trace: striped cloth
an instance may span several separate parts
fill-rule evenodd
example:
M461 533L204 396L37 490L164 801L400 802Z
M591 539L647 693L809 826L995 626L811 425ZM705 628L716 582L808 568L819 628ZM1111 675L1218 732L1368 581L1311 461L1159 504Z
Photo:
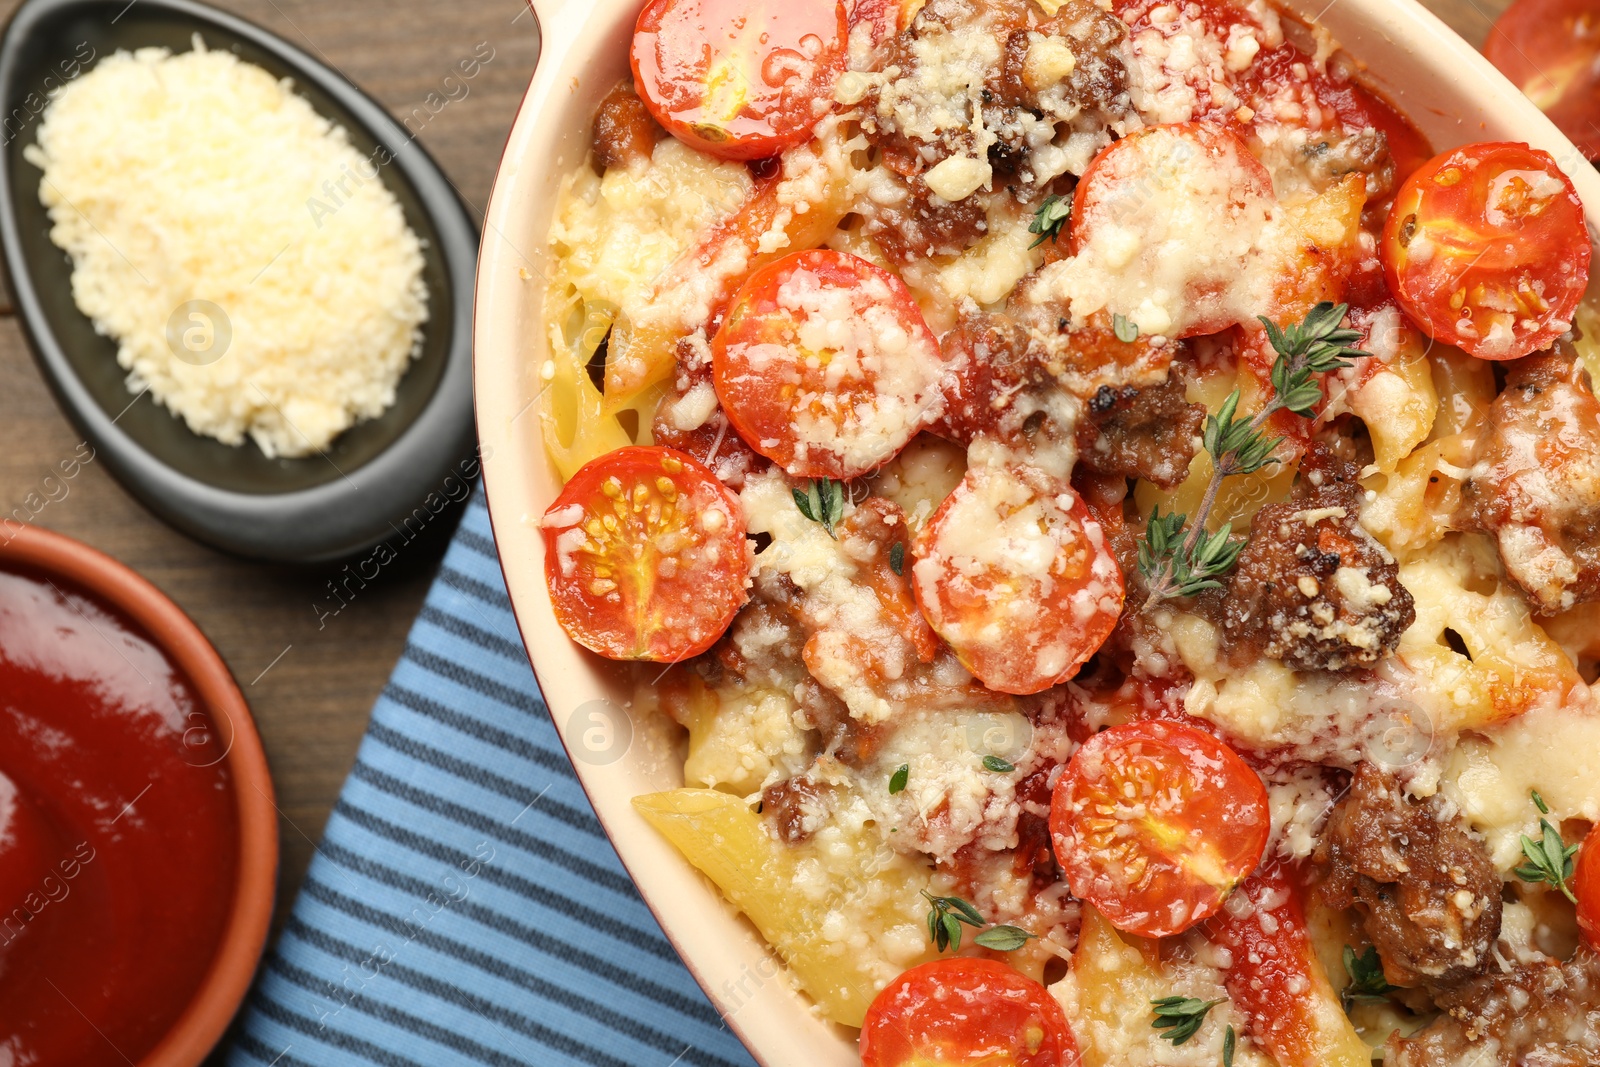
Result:
M592 813L546 712L512 618L480 490L471 501L371 723L282 937L267 959L227 1056L229 1067L452 1067L471 1064L547 1067L749 1067L753 1062L693 981L639 897Z

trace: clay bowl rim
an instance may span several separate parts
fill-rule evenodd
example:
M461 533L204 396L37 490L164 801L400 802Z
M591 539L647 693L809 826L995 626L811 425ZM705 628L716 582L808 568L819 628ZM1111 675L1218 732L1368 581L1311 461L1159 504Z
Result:
M188 678L208 716L228 744L225 760L231 774L238 813L239 857L234 897L216 955L192 999L161 1041L138 1061L137 1067L197 1067L215 1048L245 999L265 947L274 906L279 849L276 802L266 756L247 703L222 658L195 623L167 595L123 563L79 541L55 532L10 522L0 523L0 565L24 566L61 579L116 608L137 624Z

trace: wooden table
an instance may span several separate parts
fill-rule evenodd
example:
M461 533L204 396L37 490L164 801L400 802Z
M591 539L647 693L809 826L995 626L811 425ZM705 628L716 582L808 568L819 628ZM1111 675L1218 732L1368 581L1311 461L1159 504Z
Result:
M282 817L283 862L280 874L278 922L283 920L352 760L371 706L399 654L437 563L443 541L414 543L345 609L319 628L316 610L337 567L299 571L238 561L198 545L159 522L131 499L99 466L91 465L70 484L70 493L38 514L36 523L78 538L125 562L160 587L193 617L226 659L252 705L275 774ZM494 52L465 97L451 102L421 127L420 140L439 161L481 219L505 137L535 62L537 36L522 0L367 0L212 0L274 31L335 66L402 118L426 101L456 64L487 42ZM9 514L79 442L41 380L13 319L0 318L0 505ZM1434 10L1476 46L1505 0L1433 0ZM0 12L8 16L15 0L0 0Z
M301 571L243 562L205 548L162 524L128 496L100 465L92 464L68 484L68 495L44 508L33 521L88 543L133 567L176 601L212 640L244 690L263 736L277 785L282 846L277 919L282 924L358 745L372 705L401 651L445 544L441 536L408 544L395 562L321 629L314 605L322 604L336 565ZM537 33L523 0L387 0L214 0L337 67L403 120L433 94L458 96L421 125L420 141L437 158L481 221L504 141L534 66ZM0 511L8 516L81 441L42 382L13 317L0 318ZM464 95L441 84L459 60L473 56L485 41L494 51ZM0 13L8 18L16 0L0 0Z
M1476 48L1482 48L1494 19L1509 6L1510 0L1423 0L1424 5L1434 11L1441 19Z

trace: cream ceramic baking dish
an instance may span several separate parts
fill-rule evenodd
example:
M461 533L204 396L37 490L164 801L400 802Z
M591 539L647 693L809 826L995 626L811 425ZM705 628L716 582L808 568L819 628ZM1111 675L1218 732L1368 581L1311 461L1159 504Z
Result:
M853 1032L825 1023L783 977L783 967L758 933L724 902L718 892L632 809L631 797L682 785L681 761L665 728L648 716L628 716L602 662L567 639L552 614L543 573L544 550L537 522L560 488L556 472L543 453L536 405L547 335L543 319L545 240L561 178L585 157L593 113L602 95L627 73L627 48L640 0L533 0L543 36L541 59L507 144L484 225L476 301L475 392L489 502L500 557L520 628L552 715L610 838L666 932L727 1022L766 1067L847 1067L859 1063ZM1366 65L1371 81L1419 125L1437 150L1484 139L1526 141L1551 153L1570 176L1586 206L1591 236L1600 222L1600 176L1541 113L1463 40L1414 0L1289 0L1289 9L1321 21L1350 54ZM584 744L584 731L613 730L605 746Z

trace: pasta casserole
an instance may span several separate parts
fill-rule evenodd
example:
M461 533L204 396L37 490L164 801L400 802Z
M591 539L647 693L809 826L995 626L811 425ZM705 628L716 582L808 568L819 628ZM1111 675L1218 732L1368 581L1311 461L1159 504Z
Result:
M634 680L632 710L681 724L684 788L635 798L636 809L759 930L821 1017L858 1031L863 1065L1353 1067L1600 1064L1600 845L1586 844L1600 795L1600 408L1590 375L1600 367L1582 204L1554 158L1520 143L1473 143L1438 154L1322 28L1257 0L647 0L630 44L631 75L599 104L588 158L565 178L551 234L540 403L545 450L566 485L541 520L551 604L566 633Z

